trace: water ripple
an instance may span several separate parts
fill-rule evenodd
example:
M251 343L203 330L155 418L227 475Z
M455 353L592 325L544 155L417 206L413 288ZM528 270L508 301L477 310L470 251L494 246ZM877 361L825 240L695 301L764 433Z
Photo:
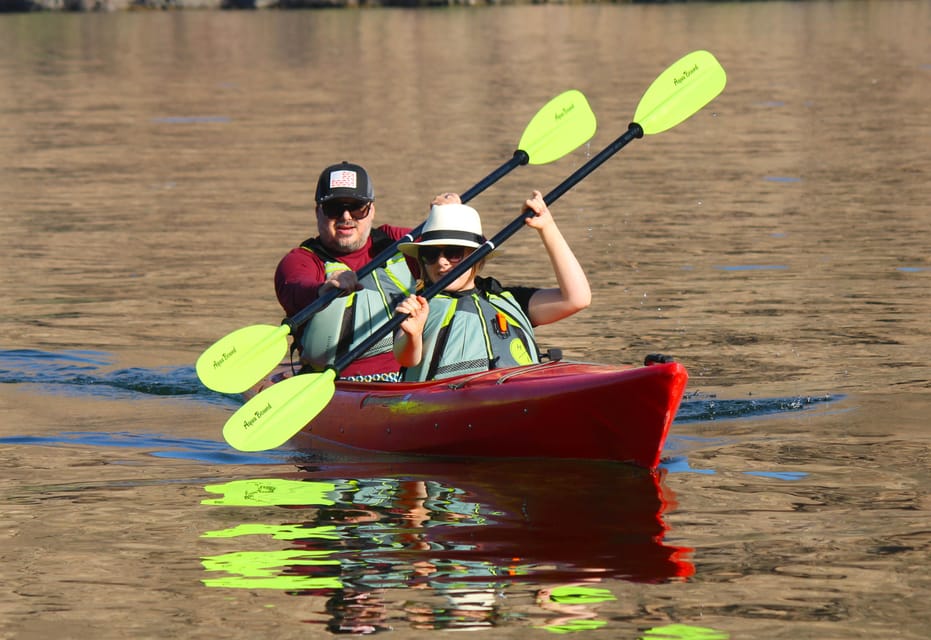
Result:
M193 366L148 369L135 367L110 370L115 360L110 353L95 351L77 351L49 352L31 349L0 350L0 383L13 384L36 384L65 393L84 393L109 397L156 396L190 397L210 403L237 404L240 400L235 396L225 396L206 389L199 381Z
M126 448L147 450L148 455L159 458L188 460L213 464L260 465L283 463L293 461L294 452L276 450L254 453L246 453L230 448L225 442L190 438L176 438L159 434L124 432L64 432L48 436L33 436L29 435L0 437L0 444L50 446L84 446L108 448Z
M687 394L679 408L675 422L680 423L700 422L751 417L794 412L811 409L811 408L840 400L845 396L833 394L826 394L814 396L796 396L780 398L722 399L698 392L692 392Z
M219 394L205 388L200 382L192 366L149 369L135 367L111 370L114 358L109 353L94 351L67 351L55 353L29 349L0 350L0 383L15 384L36 384L65 393L85 393L110 397L160 396L179 397L228 406L237 406L241 401L238 396ZM686 395L676 417L676 423L699 422L796 412L841 399L841 395L798 396L779 398L762 398L727 400L698 392L691 392Z

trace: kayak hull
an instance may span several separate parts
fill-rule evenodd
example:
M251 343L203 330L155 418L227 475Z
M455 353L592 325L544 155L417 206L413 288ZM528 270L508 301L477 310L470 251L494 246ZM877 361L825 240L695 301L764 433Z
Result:
M669 362L630 367L562 361L552 361L539 364L491 371L420 383L368 383L337 380L335 395L325 408L290 441L289 446L302 451L344 452L348 450L397 454L466 457L550 458L608 460L630 463L651 469L656 467L667 435L685 390L688 375L681 363Z

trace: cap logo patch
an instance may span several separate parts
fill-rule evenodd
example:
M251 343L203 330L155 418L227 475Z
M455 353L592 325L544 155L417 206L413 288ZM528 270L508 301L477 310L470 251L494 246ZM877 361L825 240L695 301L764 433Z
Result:
M357 172L350 170L338 170L330 173L329 184L329 189L340 188L357 188Z

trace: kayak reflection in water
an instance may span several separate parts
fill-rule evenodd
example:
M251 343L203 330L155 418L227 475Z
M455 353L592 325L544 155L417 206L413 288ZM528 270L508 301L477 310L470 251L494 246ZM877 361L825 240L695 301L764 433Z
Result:
M430 302L421 295L410 295L397 306L396 313L409 315L395 334L394 354L402 369L403 380L410 381L427 380L539 362L539 349L535 341L533 327L558 321L586 308L591 303L591 290L583 269L560 231L540 192L536 190L523 206L527 212L526 225L537 230L551 263L558 285L551 288L516 286L503 287L496 279L478 277L484 258L456 278ZM433 205L419 241L402 243L399 248L404 254L418 259L424 286L439 282L485 242L479 214L472 208L457 202L453 193L452 203Z
M558 460L460 462L411 460L403 462L328 464L307 463L298 474L229 482L205 487L212 496L202 503L221 510L209 519L225 527L201 535L215 552L202 558L205 587L256 591L279 589L292 596L311 596L312 614L301 619L336 634L370 634L391 629L476 629L505 625L529 625L559 632L597 628L610 622L613 580L655 584L688 579L695 571L689 548L667 545L666 512L677 507L674 493L663 483L664 475L622 465Z

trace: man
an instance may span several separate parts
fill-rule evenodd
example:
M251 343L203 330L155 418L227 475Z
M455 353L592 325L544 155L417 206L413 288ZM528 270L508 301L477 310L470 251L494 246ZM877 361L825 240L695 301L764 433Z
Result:
M326 168L318 179L315 197L318 235L305 241L285 255L275 271L276 296L287 315L292 316L334 287L343 293L312 318L294 337L304 365L314 370L321 370L357 345L391 317L397 304L415 290L417 265L398 253L361 280L355 273L388 246L408 233L410 229L385 225L374 227L376 209L373 185L364 167L344 161ZM398 379L398 364L392 355L392 342L390 335L340 372L341 377L350 379L394 381Z

